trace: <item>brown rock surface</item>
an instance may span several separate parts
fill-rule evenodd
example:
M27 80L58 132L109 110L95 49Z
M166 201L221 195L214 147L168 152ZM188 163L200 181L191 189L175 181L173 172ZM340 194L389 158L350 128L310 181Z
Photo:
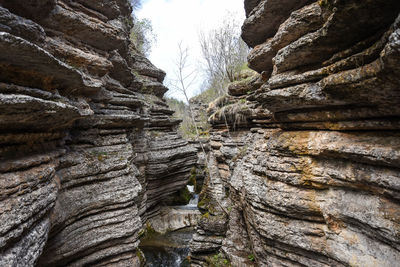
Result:
M250 46L255 46L249 57L250 66L260 73L263 82L254 88L251 80L230 86L230 99L248 106L249 114L241 127L234 127L235 120L217 120L219 112L228 109L226 105L212 110L214 114L209 120L213 124L210 176L206 183L205 202L210 215L223 215L228 228L218 239L218 245L204 256L200 249L201 237L194 238L191 250L198 266L205 266L206 257L220 252L231 261L232 266L362 266L376 266L395 267L400 262L399 187L400 175L398 158L400 154L399 73L399 2L374 0L362 1L322 1L306 3L295 1L274 9L271 1L255 1L245 0L247 17L243 27L243 37ZM198 228L198 235L208 236L212 228L203 226ZM254 256L255 262L249 262L250 256Z

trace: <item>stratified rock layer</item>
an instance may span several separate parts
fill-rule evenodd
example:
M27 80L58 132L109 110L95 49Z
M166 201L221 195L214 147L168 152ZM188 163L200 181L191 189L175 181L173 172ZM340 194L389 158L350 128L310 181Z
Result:
M176 128L179 122L171 117L172 113L161 98L167 89L162 84L165 74L156 68L130 44L131 8L128 0L98 1L57 1L53 0L23 1L10 1L0 0L0 128L0 266L141 266L137 250L139 240L138 233L147 218L157 215L158 205L165 197L172 194L187 184L191 169L197 161L196 150L177 135Z
M288 1L277 9L277 1L246 1L245 5L248 16L243 26L243 38L253 49L249 56L249 65L261 74L262 83L250 81L230 86L231 102L236 100L246 110L245 119L238 127L234 116L226 121L230 130L224 129L220 113L229 110L227 106L215 111L209 120L213 125L210 177L205 186L209 188L203 196L205 207L213 217L224 215L228 228L221 232L213 249L205 252L201 244L210 239L213 228L200 225L192 244L191 251L197 265L205 265L206 256L222 252L232 262L232 266L358 266L377 266L396 267L400 261L400 172L399 168L400 142L400 82L399 77L400 35L400 3L396 1L371 0L363 1ZM255 258L252 264L246 260Z

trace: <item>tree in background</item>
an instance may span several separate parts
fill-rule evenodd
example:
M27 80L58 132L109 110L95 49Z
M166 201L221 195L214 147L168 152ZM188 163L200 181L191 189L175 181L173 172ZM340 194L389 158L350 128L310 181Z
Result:
M184 102L180 100L178 100L174 98L165 97L165 99L168 105L171 109L175 111L174 116L175 117L181 119L182 119L182 123L180 124L179 131L182 136L187 139L193 139L195 136L196 132L190 116L189 109L188 105Z
M149 56L152 46L156 41L156 36L153 30L152 25L150 20L145 18L141 19L137 18L133 13L132 15L133 25L130 32L130 41L135 47L138 52L146 56ZM131 0L131 5L134 11L141 8L142 0Z
M192 108L190 102L189 91L193 85L196 80L197 76L197 70L190 65L189 60L189 49L183 46L182 41L178 43L178 57L175 62L175 68L174 75L175 79L171 80L172 89L180 93L185 99L188 107L187 112L190 118L190 123L195 131L195 135L199 138L199 131L197 126L195 120Z
M240 24L232 14L227 14L224 19L220 27L214 29L207 33L203 32L199 32L199 39L201 47L202 56L204 61L203 71L205 72L206 79L208 82L207 89L212 88L217 91L217 95L221 96L226 93L226 84L235 80L242 68L246 63L249 49L240 36Z
M181 126L181 131L185 137L195 136L199 134L199 129L207 129L207 116L205 107L200 116L198 111L193 119L193 107L190 106L191 102L201 103L206 106L217 98L226 95L227 91L227 84L234 81L240 76L239 74L246 65L249 50L247 46L240 37L241 28L240 23L236 17L231 14L227 14L222 24L218 27L208 32L199 32L199 42L201 46L201 50L203 63L201 68L194 69L188 62L189 52L187 48L183 48L182 44L178 45L179 58L175 64L177 66L175 76L176 79L169 85L173 90L178 92L185 98L188 105L186 112L190 114L180 116L183 120ZM202 92L190 101L188 95L190 87L193 83L192 79L200 74L201 72L204 80L205 80ZM174 106L170 108L176 110Z
M152 25L150 20L145 18L143 19L139 19L135 17L133 19L133 26L131 30L130 37L131 42L135 45L136 49L141 53L146 56L149 56L152 46L156 41L156 36L153 31Z

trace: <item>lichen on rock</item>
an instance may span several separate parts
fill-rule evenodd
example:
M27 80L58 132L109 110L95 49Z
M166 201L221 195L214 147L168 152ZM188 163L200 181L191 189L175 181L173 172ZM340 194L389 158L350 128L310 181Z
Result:
M370 0L366 1L259 1L245 0L247 18L242 28L242 36L249 46L254 47L249 56L249 66L260 73L256 78L229 85L229 101L214 103L209 110L214 114L211 118L210 142L211 148L209 164L210 176L206 181L202 209L210 207L205 220L213 221L216 216L226 215L220 221L227 225L223 232L214 235L215 224L200 223L191 245L191 254L195 266L206 266L214 254L225 257L235 266L396 266L400 260L399 245L399 207L398 182L400 176L398 158L400 149L399 126L400 82L398 78L399 62L398 38L400 6L397 1ZM245 103L250 111L238 128L234 117L222 116L221 106Z

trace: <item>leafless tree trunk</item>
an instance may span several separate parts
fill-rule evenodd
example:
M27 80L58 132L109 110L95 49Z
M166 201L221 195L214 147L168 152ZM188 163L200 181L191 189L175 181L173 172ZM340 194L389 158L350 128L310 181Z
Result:
M247 46L240 37L240 30L239 23L235 21L234 16L228 14L221 26L207 33L201 32L199 34L199 38L202 54L204 61L204 68L206 72L208 80L215 83L214 85L221 96L225 91L225 82L233 82L240 71L242 66L247 62L248 47Z
M193 111L192 106L189 100L188 92L191 87L196 80L197 73L197 69L192 69L188 62L189 56L188 48L183 46L181 40L178 44L179 53L177 61L175 63L176 67L175 74L176 79L173 87L184 96L187 103L189 111L189 115L194 126L196 134L196 138L199 143L204 154L207 166L208 166L208 162L204 146L200 139L200 134L195 120Z
M175 85L175 89L183 94L188 104L189 112L190 117L195 128L197 141L198 141L205 156L206 165L208 169L209 163L205 149L203 144L200 139L200 135L194 116L191 103L190 103L188 95L188 91L195 81L196 77L196 69L191 69L191 68L188 62L189 57L188 48L183 46L181 41L178 45L179 52L178 59L175 63L176 67L175 75L177 79L176 78ZM217 201L218 205L225 214L228 215L228 211ZM212 179L210 178L211 186L214 186Z

